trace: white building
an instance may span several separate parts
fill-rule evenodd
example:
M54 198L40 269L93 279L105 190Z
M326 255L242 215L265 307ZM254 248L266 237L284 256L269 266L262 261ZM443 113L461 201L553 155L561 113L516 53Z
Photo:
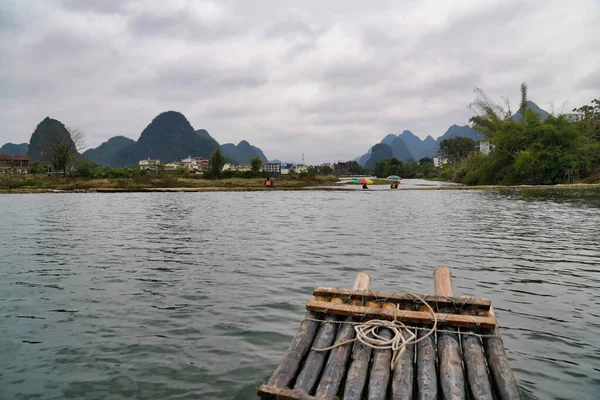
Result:
M439 156L435 156L437 157L433 157L433 161L434 165L436 168L441 168L443 164L444 165L448 163L448 159L445 157Z
M281 174L281 170L282 166L281 163L264 163L262 167L263 172L266 172L271 174L275 176L279 176Z
M139 166L141 170L146 170L157 169L160 165L160 160L153 160L149 158L146 160L140 160L139 162Z
M485 155L489 155L491 151L494 147L492 143L489 141L481 141L477 146L478 151L483 154Z
M304 164L297 164L294 169L295 174L308 173L308 167Z

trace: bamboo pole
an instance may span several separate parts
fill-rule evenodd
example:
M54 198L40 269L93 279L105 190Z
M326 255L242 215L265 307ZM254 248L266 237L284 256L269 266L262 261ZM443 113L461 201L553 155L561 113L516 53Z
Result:
M368 400L386 400L387 392L389 382L391 369L390 370L392 353L391 349L381 350L378 349L373 351L373 360L370 373L368 388ZM385 328L380 328L377 334L387 340L392 339L392 331ZM394 311L395 305L390 303L385 303L383 308Z
M308 354L302 368L299 373L293 388L309 394L313 393L329 352L319 352L311 350ZM338 326L336 315L326 315L324 321L320 325L311 347L319 349L330 347L335 339ZM334 298L330 302L341 304L342 300L338 298Z
M466 399L464 376L461 357L459 339L457 334L443 332L438 334L438 349L440 380L440 384L443 398L456 400L461 399ZM444 267L438 267L434 272L434 284L435 294L439 296L446 296L453 297L451 269ZM453 311L446 308L440 311L447 312ZM454 328L448 327L444 330L457 330Z
M407 345L404 352L393 370L391 392L391 400L412 400L414 391L414 367L415 345ZM400 309L407 310L412 310L415 305L407 304L403 304ZM408 339L409 334L403 331L403 338Z
M503 343L500 338L498 328L488 333L494 333L498 336L492 337L487 337L483 339L485 349L488 363L496 390L496 395L499 400L515 400L520 399L517 383L507 358ZM489 315L494 316L493 307L490 306Z
M486 363L484 349L478 337L469 335L463 335L462 338L463 357L467 375L468 386L470 390L471 397L475 400L492 400L494 399L488 371ZM477 315L474 309L469 308L465 310L465 314L470 315ZM472 329L467 329L466 332L476 332Z
M347 375L343 398L345 400L360 400L362 399L368 373L369 363L371 358L372 348L361 343L355 343L353 356ZM365 306L375 309L382 307L376 302L368 302Z
M267 386L279 388L283 388L289 386L299 370L301 362L310 349L316 334L319 323L312 320L303 320L297 333L281 361L268 382ZM319 319L315 312L308 312L307 317L314 319Z
M427 332L418 329L418 338L421 339L417 344L417 398L420 400L429 400L438 398L438 386L436 360L435 338L433 334L423 339Z
M333 399L337 394L346 371L346 366L353 347L353 343L349 343L332 349L330 353L323 373L315 394L316 397L326 399ZM355 335L354 325L350 324L342 324L339 329L335 342L337 344L353 339ZM369 275L363 272L358 273L354 283L353 290L362 291L367 291L370 287L371 279ZM350 304L360 305L362 303L357 300L352 300ZM343 321L348 322L353 321L352 317L346 317Z

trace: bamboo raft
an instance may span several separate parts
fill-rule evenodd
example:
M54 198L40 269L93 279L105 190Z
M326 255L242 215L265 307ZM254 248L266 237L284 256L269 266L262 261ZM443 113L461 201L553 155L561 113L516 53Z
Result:
M258 389L258 399L305 400L341 399L345 400L466 399L512 400L520 398L516 381L511 370L499 332L491 300L453 296L451 270L440 266L434 273L435 295L416 295L409 293L376 292L370 290L371 278L365 273L358 273L353 289L316 288L313 293L315 297L306 303L307 314L289 348L268 382ZM411 340L418 343L405 345L403 350L379 349L355 339L361 323L381 323L373 320L395 321L405 325L406 329L399 332L400 340ZM391 340L394 333L392 327L377 327L374 340ZM397 362L393 367L392 360L396 356Z

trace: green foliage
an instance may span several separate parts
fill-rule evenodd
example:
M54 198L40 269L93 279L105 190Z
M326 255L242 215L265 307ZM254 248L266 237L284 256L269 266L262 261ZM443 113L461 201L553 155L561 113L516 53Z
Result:
M46 167L40 163L36 162L32 163L30 168L29 171L30 174L41 174L46 172Z
M475 143L473 139L465 137L457 137L449 139L445 139L440 142L439 150L439 154L444 157L448 158L451 163L456 163L460 161L470 154L474 152L475 148Z
M574 114L555 116L549 115L542 121L538 112L528 106L526 85L522 89L522 101L517 120L502 117L499 107L494 105L486 98L475 100L479 104L486 104L480 110L479 114L471 118L474 128L485 134L495 147L489 155L474 154L468 156L460 163L453 180L470 185L493 184L513 185L526 184L555 184L593 177L600 169L600 141L596 131L600 113L600 100L593 100L591 106L584 106L574 110Z
M403 162L395 158L391 158L379 161L373 171L374 175L380 178L385 178L391 175L397 175L403 178L413 179L415 178L430 179L434 179L439 176L440 170L434 167L433 160L429 158L423 158L418 162L411 160L407 162Z
M74 166L72 173L72 175L82 177L90 178L96 176L96 170L99 166L95 162L84 158L77 161Z
M365 169L356 161L351 161L350 164L349 169L349 173L353 175L361 175L365 173Z
M258 173L261 169L263 162L260 157L256 156L257 157L254 157L250 160L251 168L254 173Z
M208 166L208 170L205 174L206 177L212 179L217 179L221 176L223 168L226 162L225 156L224 156L219 148L217 148L210 157Z

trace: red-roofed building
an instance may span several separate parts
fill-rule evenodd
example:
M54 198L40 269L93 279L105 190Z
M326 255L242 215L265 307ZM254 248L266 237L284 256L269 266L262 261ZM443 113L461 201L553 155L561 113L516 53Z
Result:
M8 172L14 170L19 173L27 173L30 167L31 163L31 158L26 156L12 156L8 155L0 154L0 172Z

